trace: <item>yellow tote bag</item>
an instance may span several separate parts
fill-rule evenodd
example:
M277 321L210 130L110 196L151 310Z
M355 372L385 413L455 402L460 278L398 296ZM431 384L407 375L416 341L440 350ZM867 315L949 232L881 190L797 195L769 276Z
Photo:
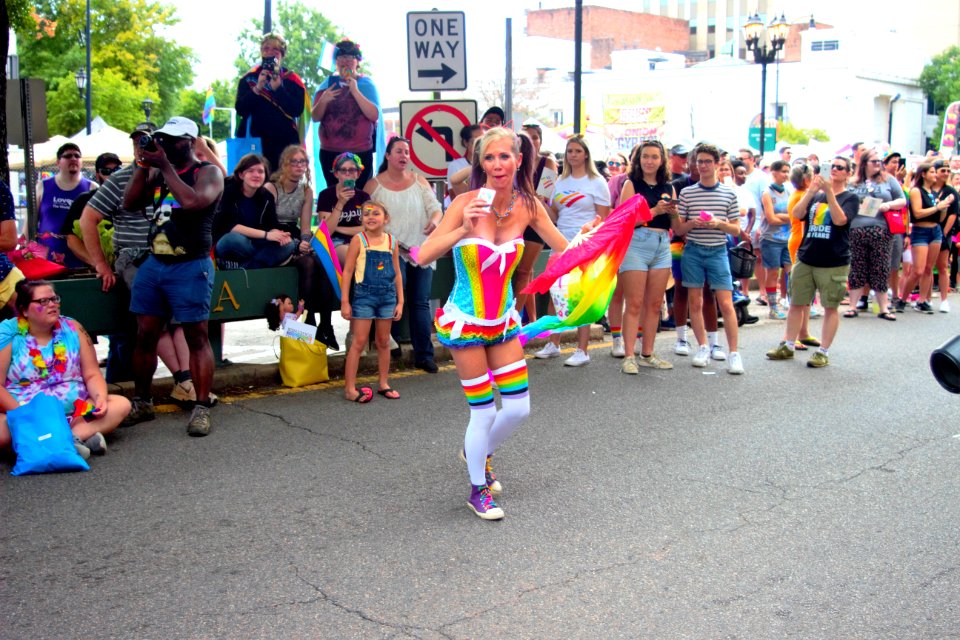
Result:
M327 346L317 341L312 345L292 338L280 337L280 348L279 369L283 385L289 387L300 387L329 380L327 356Z

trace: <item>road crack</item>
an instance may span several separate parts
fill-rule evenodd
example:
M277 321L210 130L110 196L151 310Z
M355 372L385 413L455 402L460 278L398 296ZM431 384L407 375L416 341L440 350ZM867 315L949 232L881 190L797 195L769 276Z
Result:
M240 403L235 403L230 406L240 410L255 414L271 417L278 420L288 427L306 432L314 436L329 438L347 444L357 447L363 451L383 461L387 461L385 457L362 442L358 440L354 440L335 434L322 431L318 431L302 425L292 422L285 416L267 411L255 409Z

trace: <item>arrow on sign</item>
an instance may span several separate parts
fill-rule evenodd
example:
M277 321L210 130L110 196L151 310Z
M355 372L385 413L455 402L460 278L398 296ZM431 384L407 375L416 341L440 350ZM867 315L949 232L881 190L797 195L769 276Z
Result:
M452 78L457 75L457 71L450 67L444 63L441 63L441 69L422 69L418 70L418 77L423 78L441 78L441 83L445 83Z
M437 142L443 147L446 153L446 161L449 162L455 158L450 153L453 143L453 131L450 127L442 126L438 126L434 127L432 119L426 121L425 126L429 126L431 131L442 136L443 140L436 138ZM434 141L435 137L422 126L417 128L416 133L420 135L428 141ZM458 153L456 157L461 157ZM444 145L443 141L447 142Z

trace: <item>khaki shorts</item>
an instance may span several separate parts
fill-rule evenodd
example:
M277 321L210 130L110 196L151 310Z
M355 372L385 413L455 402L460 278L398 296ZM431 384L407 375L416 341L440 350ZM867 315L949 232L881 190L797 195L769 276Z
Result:
M823 308L837 309L846 294L846 287L849 265L824 268L811 266L797 260L790 275L789 288L791 304L802 305L806 306L812 303L816 292L819 291Z
M6 305L14 295L15 291L15 287L18 282L25 279L25 275L17 268L14 266L10 273L0 283L0 306Z

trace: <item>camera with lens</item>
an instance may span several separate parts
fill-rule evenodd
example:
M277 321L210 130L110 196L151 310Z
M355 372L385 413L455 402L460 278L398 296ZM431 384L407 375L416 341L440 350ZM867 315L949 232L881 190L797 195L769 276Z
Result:
M156 139L152 136L148 134L144 134L139 138L138 143L141 148L147 151L157 151L157 146Z
M271 56L272 57L266 57L262 59L261 69L268 72L272 74L276 72L276 58Z

